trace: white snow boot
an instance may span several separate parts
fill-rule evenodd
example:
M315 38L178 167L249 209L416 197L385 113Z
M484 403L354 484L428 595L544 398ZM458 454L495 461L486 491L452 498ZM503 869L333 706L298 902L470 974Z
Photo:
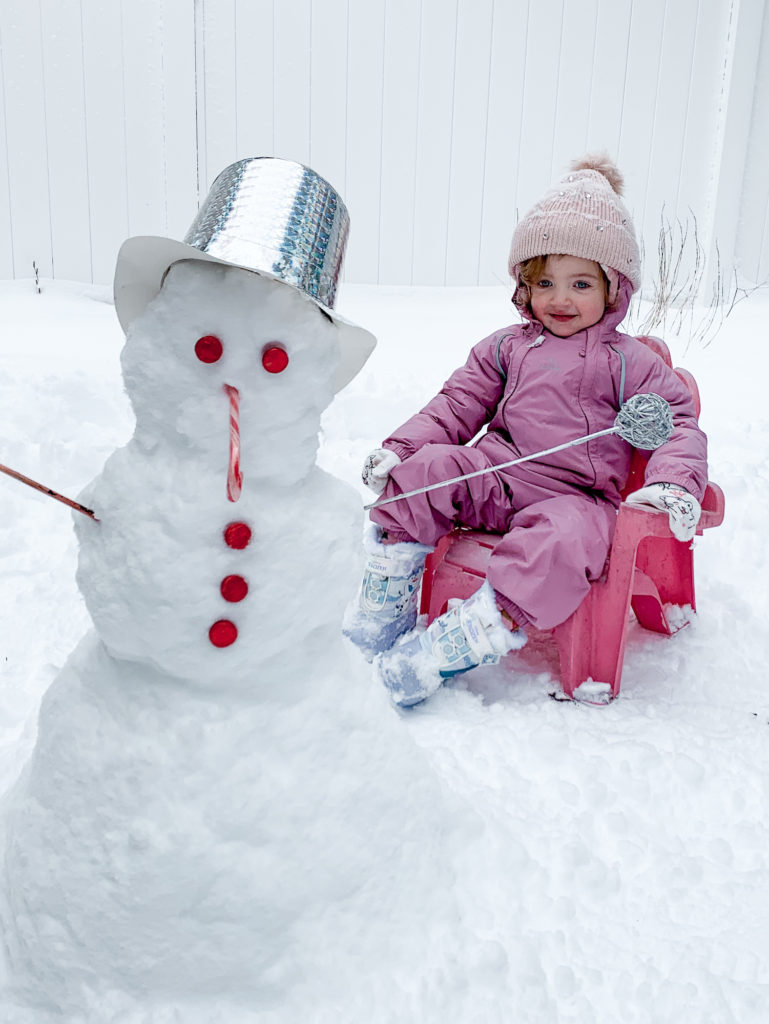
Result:
M373 524L363 539L367 557L362 584L357 599L348 606L343 623L342 633L353 641L370 660L375 654L388 650L400 636L412 629L416 623L420 584L427 554L433 551L431 547L413 542L399 542L387 545L381 542L381 529Z
M438 690L445 680L481 665L496 664L509 651L523 647L527 639L525 632L519 628L511 632L505 627L491 587L486 580L477 592L440 616L423 632L408 637L376 660L377 670L394 703L405 708L422 701Z

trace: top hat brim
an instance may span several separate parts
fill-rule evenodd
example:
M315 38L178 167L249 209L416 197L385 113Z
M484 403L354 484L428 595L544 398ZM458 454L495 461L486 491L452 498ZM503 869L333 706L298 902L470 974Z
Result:
M363 366L376 346L376 337L368 331L346 320L338 314L277 275L258 268L248 267L222 259L181 241L155 236L134 236L124 241L118 253L114 279L114 299L116 312L123 331L127 333L129 326L147 307L159 293L167 270L176 262L192 260L236 267L275 281L285 287L289 287L307 301L317 306L330 317L339 330L340 360L334 379L334 393L338 392L350 382Z

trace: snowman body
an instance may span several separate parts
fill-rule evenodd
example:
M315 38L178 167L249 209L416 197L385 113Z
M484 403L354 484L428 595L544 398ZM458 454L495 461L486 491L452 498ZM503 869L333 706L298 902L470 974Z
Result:
M44 698L34 752L7 806L5 935L16 983L36 1004L34 1017L84 1021L371 1020L378 1001L406 1019L429 1019L419 1008L439 990L456 999L466 976L454 953L462 937L449 852L476 828L474 818L450 803L388 702L340 635L341 610L358 582L360 513L355 493L315 464L320 413L331 399L336 353L335 327L316 306L286 285L237 269L189 262L173 266L161 292L129 332L123 356L124 380L136 414L136 432L82 495L100 520L77 522L81 551L77 578L94 624ZM233 502L231 419L231 389L238 392L241 490ZM222 347L217 360L200 360L198 341L214 337ZM266 352L283 351L274 373L262 365ZM221 621L231 623L222 645L211 642ZM244 582L226 596L222 584L234 576Z

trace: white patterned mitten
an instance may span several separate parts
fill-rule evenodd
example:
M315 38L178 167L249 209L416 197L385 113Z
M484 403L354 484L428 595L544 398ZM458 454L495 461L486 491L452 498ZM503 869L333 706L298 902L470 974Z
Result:
M668 512L670 528L674 536L680 541L687 542L693 539L701 513L701 507L696 498L680 485L662 482L648 485L630 494L625 500L628 505L639 507L650 507Z
M364 463L361 474L364 484L378 494L382 493L391 470L402 462L400 457L391 450L379 448L371 452L367 457Z

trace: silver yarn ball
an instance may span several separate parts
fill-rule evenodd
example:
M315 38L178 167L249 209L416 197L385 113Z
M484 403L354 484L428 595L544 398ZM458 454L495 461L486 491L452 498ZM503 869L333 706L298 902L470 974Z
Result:
M656 449L669 440L673 430L672 412L667 401L654 393L634 395L624 403L615 419L615 429L619 436L637 448L647 450Z

